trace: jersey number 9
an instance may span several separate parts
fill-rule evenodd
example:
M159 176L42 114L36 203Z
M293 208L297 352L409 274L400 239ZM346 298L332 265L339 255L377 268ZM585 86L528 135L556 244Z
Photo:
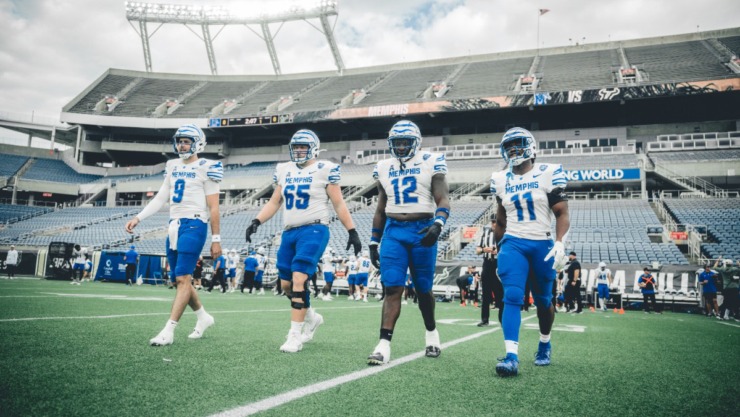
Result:
M171 200L175 203L179 203L182 202L185 185L185 181L182 179L178 179L174 184L174 195Z

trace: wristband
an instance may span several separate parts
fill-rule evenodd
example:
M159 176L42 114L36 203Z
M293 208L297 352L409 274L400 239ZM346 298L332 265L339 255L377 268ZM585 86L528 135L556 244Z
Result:
M380 234L381 232L381 230L376 228L372 228L371 231L371 233L376 233Z
M448 218L450 214L450 210L446 208L440 207L441 208L437 208L435 212L435 215L440 212L441 212L445 213Z
M439 224L440 226L444 226L446 223L446 218L443 216L436 216L434 222L435 223Z
M371 236L370 240L371 244L378 244L379 242L379 238L377 238L373 236Z
M379 244L379 242L377 241L375 241L371 239L371 241L368 246L378 246Z
M219 235L212 235L211 238L211 242L214 243L220 243L221 241L221 236Z

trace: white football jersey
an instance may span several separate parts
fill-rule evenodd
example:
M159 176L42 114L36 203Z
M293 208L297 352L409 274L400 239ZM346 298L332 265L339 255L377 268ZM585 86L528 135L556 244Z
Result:
M85 252L81 250L80 251L74 250L73 249L73 253L74 263L79 264L85 264L86 262Z
M266 256L258 254L254 255L258 262L258 270L264 270L266 262Z
M598 271L597 279L596 281L597 285L609 285L608 278L611 274L610 268L609 270L608 268L603 271L599 270Z
M358 268L358 272L361 273L368 273L370 269L371 263L369 258L365 257L360 257L358 260L359 267Z
M322 257L322 268L323 272L328 272L333 273L335 270L333 260L334 260L332 255L330 254L324 254Z
M326 189L329 184L339 184L341 178L339 165L328 161L319 160L314 163L303 168L292 162L281 163L277 165L273 178L274 183L282 187L283 217L285 226L298 226L318 221L327 225L331 219L330 201Z
M234 256L228 255L230 256L227 256L226 268L237 268L239 261L240 260L238 255L232 255Z
M524 175L513 175L508 169L492 173L490 184L490 192L500 199L506 212L506 234L521 238L533 240L551 240L552 221L554 217L548 201L548 193L557 188L565 188L567 184L567 179L561 165L539 163L535 163L533 168Z
M349 275L353 275L357 274L358 270L358 262L356 261L349 261L348 265L349 269Z
M165 180L160 191L169 193L170 213L170 219L177 219L183 218L192 219L198 218L207 222L210 216L206 201L206 196L219 193L219 183L223 177L223 167L221 162L200 158L189 164L185 164L180 158L167 161L164 177L165 175Z
M428 152L422 151L416 153L414 157L405 163L402 171L399 159L391 158L377 162L372 177L381 184L387 196L386 213L429 213L433 215L436 209L436 203L432 194L432 177L437 174L447 175L447 166L444 154L435 154Z

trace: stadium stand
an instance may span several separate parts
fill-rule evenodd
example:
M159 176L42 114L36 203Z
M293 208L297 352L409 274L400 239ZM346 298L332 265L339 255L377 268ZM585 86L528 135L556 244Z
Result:
M5 204L0 204L0 224L6 224L28 219L35 216L48 212L50 209L48 208L32 206L15 205Z
M134 92L127 97L124 102L117 107L112 114L119 116L137 116L146 117L150 116L157 106L161 105L166 99L175 98L198 84L198 81L188 80L152 79L144 79L137 87Z
M301 111L308 111L330 109L337 107L337 102L352 91L362 89L381 76L381 73L369 73L371 74L348 75L341 77L332 77L321 85L320 88L313 89L307 93L301 96L299 101L288 107L288 111L292 112Z
M6 154L0 154L0 177L10 177L16 174L21 167L27 162L29 158L25 156L14 155Z
M650 157L653 161L676 162L694 162L711 161L740 160L740 149L726 149L724 150L688 150L668 152L651 152Z
M48 181L68 183L76 183L78 184L92 182L100 178L98 175L82 174L79 173L62 161L58 160L40 159L36 159L25 173L21 177L22 179L31 180Z
M702 253L709 259L716 259L720 257L727 259L740 259L740 218L740 201L736 199L663 199L667 210L678 224L706 226L708 238L714 242L701 243Z
M729 37L721 38L717 39L721 42L728 48L737 55L740 54L740 36L732 36L734 37Z
M456 67L451 65L441 66L396 71L387 77L372 90L364 100L357 104L357 106L363 106L402 102L406 102L410 99L413 100L419 97L424 90L433 82L442 80Z
M524 58L519 58L470 63L459 76L450 90L445 96L445 98L462 98L479 97L482 95L505 94L510 93L517 77L521 74L527 73L532 62L531 56Z
M537 90L552 91L558 91L589 88L596 88L614 83L612 69L619 66L619 58L615 49L545 56L541 56L540 71L543 75Z
M108 74L99 82L90 89L69 111L76 113L87 114L94 114L96 104L102 99L109 95L115 95L134 80L136 78L131 76Z
M181 107L166 117L178 118L189 117L205 117L209 116L213 107L225 100L234 99L239 95L261 83L256 81L250 82L211 81L203 88L183 102L180 103Z
M732 75L731 71L726 67L698 40L671 44L624 48L626 56L631 64L636 66L648 73L650 82L659 82L682 81L711 77L723 77Z

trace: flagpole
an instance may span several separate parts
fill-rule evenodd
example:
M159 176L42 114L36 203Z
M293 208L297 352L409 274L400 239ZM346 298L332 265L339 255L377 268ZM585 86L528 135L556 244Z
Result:
M539 43L540 37L540 19L542 14L540 10L538 10L537 27L537 36L536 55L539 55L539 49L540 41Z

